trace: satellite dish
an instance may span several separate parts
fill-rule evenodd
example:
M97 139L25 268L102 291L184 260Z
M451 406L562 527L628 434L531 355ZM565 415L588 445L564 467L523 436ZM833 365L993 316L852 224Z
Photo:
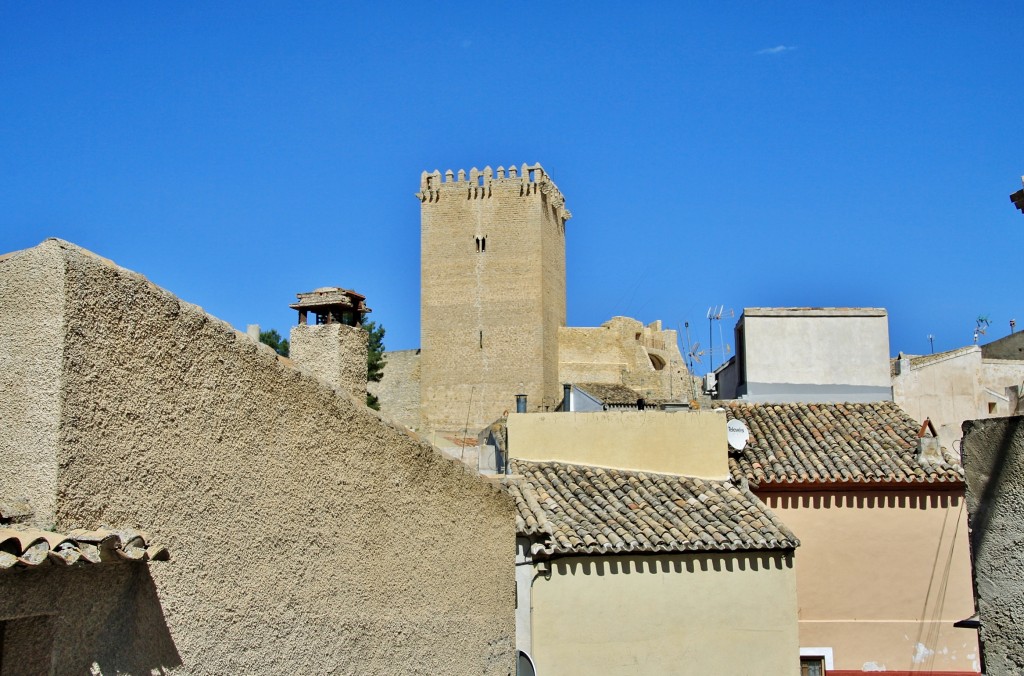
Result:
M729 446L734 449L740 451L744 449L749 439L749 430L742 420L733 419L727 422L727 438Z

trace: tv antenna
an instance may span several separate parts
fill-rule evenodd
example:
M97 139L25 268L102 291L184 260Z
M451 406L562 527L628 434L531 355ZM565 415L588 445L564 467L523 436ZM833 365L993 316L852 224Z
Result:
M979 315L976 320L976 326L974 330L973 341L977 345L979 335L984 335L991 323L991 322L987 315Z
M702 363L701 358L707 353L700 349L699 341L691 343L689 332L689 323L687 320L684 324L685 329L684 333L686 341L687 357L687 365L691 375L694 371L694 361L698 365Z
M725 357L731 350L731 346L725 343L721 327L721 320L724 318L731 318L735 315L732 309L727 310L722 306L710 306L706 315L709 321L709 346L708 350L709 360L709 372L713 372L714 353L713 332L713 327L715 322L719 323L720 340L722 347L723 362L725 361Z

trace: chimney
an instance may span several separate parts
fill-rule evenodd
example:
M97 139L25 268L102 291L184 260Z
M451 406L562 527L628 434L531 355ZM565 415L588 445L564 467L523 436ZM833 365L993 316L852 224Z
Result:
M298 311L298 325L293 327L290 334L290 357L299 368L337 389L347 391L360 402L366 398L368 335L361 325L363 317L372 310L365 305L365 297L353 291L337 287L323 287L310 292L297 294L298 301L289 307ZM309 323L310 313L314 315L314 323Z
M922 424L918 434L918 441L917 448L919 457L923 460L935 463L940 463L944 460L939 438L934 426L928 417Z
M905 354L901 350L898 354L895 364L895 375L902 375L909 374L911 370L911 364L910 357Z

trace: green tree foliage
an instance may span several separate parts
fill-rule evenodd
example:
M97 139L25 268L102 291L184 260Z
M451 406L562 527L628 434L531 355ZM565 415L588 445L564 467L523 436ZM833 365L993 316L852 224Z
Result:
M373 321L368 321L363 317L362 328L368 332L367 377L369 382L380 382L386 361L384 355L385 347L383 341L385 330L383 326L378 325ZM366 399L367 406L375 410L380 410L378 398L368 392Z
M289 357L289 341L281 336L274 328L267 331L260 331L259 340L273 349L280 355L285 357Z

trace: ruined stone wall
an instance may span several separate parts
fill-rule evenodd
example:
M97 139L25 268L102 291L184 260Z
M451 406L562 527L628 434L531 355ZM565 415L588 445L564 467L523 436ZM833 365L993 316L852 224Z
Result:
M358 400L364 399L367 391L367 369L368 333L361 327L335 323L320 325L299 325L292 327L290 334L290 357L298 367L332 386L349 393Z
M370 382L367 386L369 392L378 398L382 413L394 420L414 429L420 429L420 349L386 352L382 378L379 382Z
M540 167L521 168L476 171L423 174L421 182L421 386L423 425L436 429L464 429L468 420L471 431L477 430L515 406L515 394L527 393L531 411L556 405L560 398L558 378L558 329L565 321L564 225L570 215L557 188Z
M42 481L29 497L35 505L55 504L55 527L62 531L101 524L142 529L171 550L171 561L145 567L152 583L77 586L75 570L23 571L0 589L0 620L39 606L38 575L46 575L45 602L57 619L54 673L80 673L94 661L100 673L135 672L158 668L196 674L250 673L509 674L514 668L514 513L511 501L491 484L385 422L359 402L288 365L269 349L140 277L66 243L48 241L35 250L43 260L31 262L31 252L0 262L0 283L6 295L64 294L55 321L31 324L9 316L0 325L0 344L51 345L49 353L35 352L48 372L58 369L57 387L44 392L43 405L57 408L57 434L27 448L56 484L48 496ZM27 439L35 423L28 415L6 421L5 437ZM0 390L0 410L11 411L30 386ZM0 474L0 496L22 490L26 485L7 472ZM20 354L0 353L0 374L19 369ZM147 604L142 622L133 607ZM38 264L47 267L34 276L26 272Z
M967 479L967 503L971 536L971 554L974 570L976 602L981 622L980 635L985 671L989 674L1018 674L1024 672L1024 654L1020 651L1024 641L1024 628L1020 614L1024 604L1024 549L1020 546L1024 536L1024 416L968 421L963 424L963 462Z
M688 401L692 396L692 389L684 360L678 348L676 330L662 330L660 320L646 326L636 320L625 317L615 317L598 327L563 327L559 333L559 378L562 383L602 383L627 385L651 401Z

